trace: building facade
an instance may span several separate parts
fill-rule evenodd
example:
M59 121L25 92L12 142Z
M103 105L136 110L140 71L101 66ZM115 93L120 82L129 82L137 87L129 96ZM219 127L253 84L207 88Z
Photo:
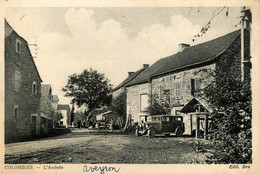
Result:
M185 133L190 134L197 129L200 124L205 126L205 123L204 123L212 110L211 106L206 101L203 95L202 96L204 88L217 79L215 75L224 71L228 72L235 79L241 79L241 44L240 29L231 33L207 42L190 47L186 44L180 44L180 49L177 54L161 59L151 66L142 72L130 82L126 84L127 98L127 116L131 115L134 122L140 122L143 117L144 116L148 115L147 108L149 105L149 96L156 96L160 102L168 103L170 108L170 114L175 115L183 115L185 126ZM250 47L249 32L245 29L245 36L244 40L245 44L245 62L250 62ZM244 68L245 78L249 80L250 76L250 67L246 66ZM202 121L203 122L198 122L198 118Z
M53 95L52 100L52 106L54 113L53 122L53 126L54 128L58 126L59 118L60 120L60 115L58 111L58 106L59 100L58 95Z
M52 130L54 126L54 119L56 112L55 114L55 109L53 106L53 100L52 89L50 84L42 84L41 87L41 108L40 112L41 120L41 135L45 135L50 133Z
M63 126L67 128L67 127L71 125L71 120L70 116L71 116L70 110L70 106L67 104L59 104L58 107L58 111L61 115L61 118L59 122L61 127L62 126Z
M29 49L27 41L17 34L9 24L5 20L5 143L20 141L34 137L39 135L40 125L39 127L40 119L39 114L41 98L41 83L42 81Z

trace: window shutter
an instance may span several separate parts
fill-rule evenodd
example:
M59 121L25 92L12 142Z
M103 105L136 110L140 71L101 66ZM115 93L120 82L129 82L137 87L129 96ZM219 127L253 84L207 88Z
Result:
M16 71L14 77L15 75L14 79L15 77L14 87L15 91L19 92L20 88L21 79L21 75L20 72Z
M179 89L180 93L179 91L179 96L182 96L182 84L184 83L180 82L179 85Z
M176 96L178 97L182 95L182 83L181 82L177 82L176 85Z
M194 95L195 87L195 80L193 79L191 79L191 95Z
M172 94L174 98L176 95L176 84L175 81L172 85Z
M197 81L195 82L196 84L196 88L195 89L197 93L201 88L201 79L199 78L195 80Z
M162 100L164 97L164 86L160 86L160 99Z

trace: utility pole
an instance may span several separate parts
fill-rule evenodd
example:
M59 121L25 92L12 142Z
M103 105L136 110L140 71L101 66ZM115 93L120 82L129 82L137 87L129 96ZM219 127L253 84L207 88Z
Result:
M242 15L241 20L241 82L245 81L244 80L244 23L245 15L244 13L245 7L242 7L241 11Z
M35 43L29 44L27 45L32 46L36 47L35 48L35 50L34 55L36 55L31 57L36 58L37 58L37 52L39 49L37 43L37 37L35 37Z

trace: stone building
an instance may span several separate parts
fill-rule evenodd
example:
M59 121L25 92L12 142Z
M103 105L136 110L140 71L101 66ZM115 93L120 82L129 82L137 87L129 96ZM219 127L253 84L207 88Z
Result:
M215 79L211 72L221 72L223 69L223 65L231 65L224 71L228 71L235 78L241 78L240 58L241 54L241 45L240 30L237 30L221 37L215 39L198 45L190 46L187 44L179 44L180 49L178 53L159 60L155 63L143 71L130 82L126 84L127 102L127 116L131 115L134 122L139 122L148 114L146 109L149 105L148 99L151 94L156 96L161 102L168 103L170 107L170 111L172 115L183 115L185 126L185 134L191 134L193 130L197 128L198 122L197 118L199 118L203 121L209 115L212 110L207 102L199 95L207 85L211 83ZM249 32L245 29L245 59L249 60L250 58L249 54L250 50L249 37ZM250 77L250 68L245 66L245 71L246 77Z
M42 81L30 51L28 45L27 41L17 34L15 30L5 21L5 143L20 141L34 137L39 134L40 126L40 118L38 113L40 109L41 93L41 83Z
M54 113L53 123L53 127L57 127L58 126L58 122L60 118L60 115L58 111L58 106L59 100L58 95L53 95L52 100L52 106Z
M41 108L40 112L41 120L41 135L48 134L52 131L54 124L53 126L54 118L54 114L55 114L53 106L53 100L52 89L50 84L42 84L41 87Z
M59 104L58 106L58 110L61 115L60 124L60 126L63 126L67 128L70 124L71 126L71 122L70 115L71 117L70 106L67 104Z

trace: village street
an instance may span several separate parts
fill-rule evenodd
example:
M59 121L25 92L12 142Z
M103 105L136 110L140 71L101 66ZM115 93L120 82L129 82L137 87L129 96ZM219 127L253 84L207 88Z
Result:
M13 164L22 164L29 163L27 164L60 163L78 163L82 164L93 163L137 163L141 164L146 163L198 163L205 163L205 153L196 153L193 146L194 146L195 138L183 137L177 137L173 136L169 137L161 137L149 138L144 136L142 137L137 137L133 135L125 135L118 133L90 131L85 129L83 130L75 130L71 133L65 135L33 141L6 144L5 149L6 154L5 157L6 163ZM210 142L202 140L202 143L204 147Z

